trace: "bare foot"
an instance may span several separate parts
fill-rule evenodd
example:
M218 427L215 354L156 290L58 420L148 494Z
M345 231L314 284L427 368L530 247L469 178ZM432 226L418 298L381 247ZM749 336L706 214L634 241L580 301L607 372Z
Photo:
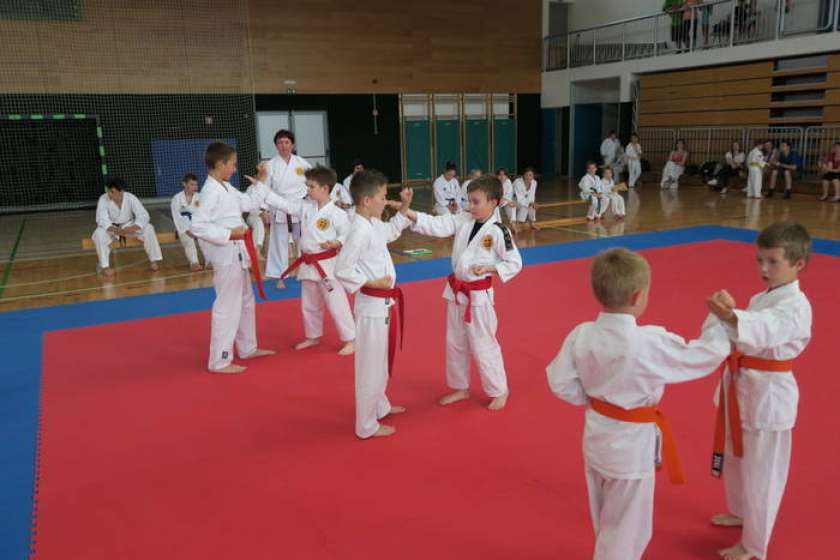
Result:
M453 392L443 396L439 400L439 404L443 406L449 405L459 401L464 400L469 398L469 390L457 390Z
M103 276L107 278L112 278L115 276L115 272L112 268L108 267L110 268L105 268L101 271Z
M509 394L505 394L494 398L489 404L488 407L489 410L501 410L505 408L506 404Z
M203 270L202 264L198 263L191 263L190 268L191 272L199 272Z
M539 231L540 230L540 226L535 222L530 222L530 228L535 231Z
M338 351L338 355L343 356L351 355L355 353L354 341L349 341L344 344L344 346Z
M210 373L225 374L238 374L244 372L247 368L246 366L242 366L234 364L231 364L223 368L217 369L209 369Z
M392 405L387 415L386 416L405 413L407 409L403 406L397 405Z
M739 517L733 514L729 513L715 514L710 520L711 524L716 526L727 527L741 527L743 524L743 520Z
M158 272L160 268L157 262L150 262L149 267L150 270L156 272L157 270Z
M285 284L283 280L278 280L278 281L276 284L276 288L279 289L285 289Z
M374 433L372 437L386 437L392 435L396 432L396 427L380 424L378 430Z
M245 359L247 360L276 354L276 350L265 349L261 349L259 348L250 354L246 356L240 356L241 359Z
M750 560L755 557L745 549L740 542L732 547L718 551L720 555L727 560Z
M205 270L210 270L214 267L212 267L212 263L208 262L204 265Z
M320 343L320 339L304 339L304 340L296 344L294 347L295 350L301 350L312 347L316 346Z
M516 222L511 222L511 228L513 231L513 232L515 235L519 233L519 228Z

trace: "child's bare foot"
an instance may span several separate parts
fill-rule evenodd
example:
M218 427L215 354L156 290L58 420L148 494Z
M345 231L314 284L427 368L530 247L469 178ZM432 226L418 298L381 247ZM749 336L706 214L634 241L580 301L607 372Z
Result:
M398 405L392 405L387 415L401 414L406 412L406 407Z
M276 284L276 288L279 289L285 289L285 284L283 280L278 280L278 281Z
M223 368L217 369L212 369L208 370L212 373L225 374L238 374L244 372L248 367L234 364L231 364Z
M464 400L469 398L469 390L457 390L444 396L439 399L439 404L443 406L449 405L459 401Z
M727 560L750 560L755 557L745 549L741 543L739 543L731 547L719 551L720 555Z
M276 354L276 350L265 349L261 349L259 348L250 354L246 356L240 356L241 359L253 359L257 358Z
M101 270L103 276L107 278L112 278L115 276L115 272L112 268L108 267Z
M157 262L150 262L149 267L150 270L154 272L159 271L159 267L160 268Z
M743 520L739 517L733 514L729 513L715 514L710 520L711 524L716 526L727 527L741 527L743 524Z
M373 437L386 437L392 435L396 432L396 427L380 424L379 428L373 435Z
M320 343L320 339L308 339L308 338L296 344L294 347L295 350L301 350L312 347L316 346Z
M191 272L199 272L203 270L202 264L198 263L191 263L190 268Z
M540 230L540 226L535 222L530 222L530 228L535 231L539 231Z
M344 346L339 350L338 355L342 356L351 355L355 353L354 341L349 341L344 344Z
M515 235L519 233L519 228L516 222L511 222L511 228L513 232Z
M488 406L488 410L501 410L505 408L506 404L509 394L505 394L492 399Z

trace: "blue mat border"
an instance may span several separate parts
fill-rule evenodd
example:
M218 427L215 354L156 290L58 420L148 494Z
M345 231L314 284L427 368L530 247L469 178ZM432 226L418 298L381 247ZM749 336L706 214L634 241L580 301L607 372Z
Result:
M38 503L34 493L37 470L37 439L39 430L41 369L44 332L113 322L115 317L128 321L210 309L214 291L210 288L197 289L19 311L0 313L0 348L3 366L0 375L0 506L0 559L28 559L31 544L37 536L32 529L33 512ZM714 240L727 240L752 243L758 234L753 230L711 225L539 246L521 249L526 266L590 257L609 247L621 246L634 250L640 250ZM449 257L400 264L396 267L400 283L443 277L452 270ZM300 290L297 282L291 282L286 290L281 291L267 285L268 300L279 300L299 297ZM816 253L840 256L840 241L816 239L813 245Z

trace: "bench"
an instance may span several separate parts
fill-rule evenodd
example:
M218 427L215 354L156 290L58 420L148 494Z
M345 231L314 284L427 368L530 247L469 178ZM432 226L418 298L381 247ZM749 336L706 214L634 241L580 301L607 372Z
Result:
M121 237L118 239L113 241L110 245L112 249L120 248L139 247L143 247L143 242L135 237ZM177 237L175 232L158 232L156 235L160 244L174 243L177 242ZM95 245L92 238L88 237L81 239L81 249L95 249Z

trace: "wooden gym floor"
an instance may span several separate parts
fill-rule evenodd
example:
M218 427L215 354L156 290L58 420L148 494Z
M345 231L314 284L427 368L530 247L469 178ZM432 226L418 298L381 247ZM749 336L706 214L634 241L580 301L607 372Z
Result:
M212 286L212 271L191 273L179 243L162 246L164 259L160 271L155 273L148 270L146 256L141 247L117 250L112 253L112 263L118 274L109 281L95 273L95 251L80 249L80 239L90 236L94 228L94 210L70 211L2 216L0 222L0 311L55 305ZM759 229L774 221L795 220L808 227L814 237L840 240L840 203L819 203L815 194L795 194L792 199L747 200L739 189L722 196L699 186L684 185L678 192L661 191L653 177L640 188L626 193L628 216L621 222L608 215L601 223L576 223L533 231L526 229L516 237L518 245L523 247L709 224ZM426 238L407 231L391 248L396 263L449 256L452 241ZM577 183L556 178L538 185L538 201L543 203L577 199ZM538 210L538 221L584 216L584 209L581 204ZM173 230L168 204L148 208L158 232ZM428 211L433 204L429 187L416 188L415 208ZM432 255L410 258L399 251L413 248L429 248ZM817 185L809 189L816 194Z

